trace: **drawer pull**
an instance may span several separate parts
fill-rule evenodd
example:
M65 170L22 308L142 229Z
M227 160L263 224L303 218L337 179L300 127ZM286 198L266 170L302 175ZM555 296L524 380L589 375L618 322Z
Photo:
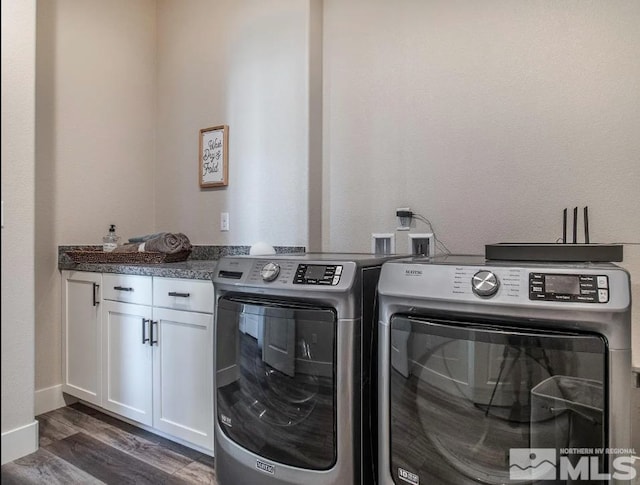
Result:
M155 344L158 344L157 335L156 333L155 340L154 339L154 330L153 332L154 327L152 326L156 325L156 330L157 332L158 321L149 320L150 324L150 336L149 345L152 346Z
M93 283L92 302L94 307L98 305L99 304L99 300L97 296L97 292L99 288L99 285L95 283Z
M146 344L145 343L150 341L151 340L147 337L146 336L146 323L151 321L148 319L142 318L142 344Z
M190 293L185 293L175 292L171 291L173 292L168 292L168 296L177 297L187 298L190 297Z
M114 286L114 290L121 291L132 292L135 290L131 287L128 287Z

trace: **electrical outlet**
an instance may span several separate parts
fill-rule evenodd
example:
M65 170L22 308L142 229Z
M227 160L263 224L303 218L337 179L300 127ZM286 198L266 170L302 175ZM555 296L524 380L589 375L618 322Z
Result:
M223 231L229 231L229 213L227 212L222 212L220 215L220 230Z
M409 231L411 226L412 216L412 212L409 207L402 208L396 208L396 214L400 223L396 230L401 231ZM401 216L401 214L407 214L411 214L411 215L405 215Z

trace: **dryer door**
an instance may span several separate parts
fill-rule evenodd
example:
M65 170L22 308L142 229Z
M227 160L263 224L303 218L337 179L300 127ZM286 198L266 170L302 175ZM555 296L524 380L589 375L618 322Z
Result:
M221 297L218 303L216 321L216 401L217 417L220 427L227 438L262 457L284 464L301 468L322 470L331 468L336 460L335 360L336 314L333 309L289 301L262 300L250 297Z
M607 470L607 463L599 449L606 448L606 343L602 337L595 335L537 331L511 327L417 318L397 315L391 319L390 399L391 437L390 452L391 474L397 484L418 483L476 484L537 483L574 483L561 475L569 472L582 483L601 483L587 479ZM564 449L591 449L596 456L595 471L590 458L580 463L581 455L561 456Z

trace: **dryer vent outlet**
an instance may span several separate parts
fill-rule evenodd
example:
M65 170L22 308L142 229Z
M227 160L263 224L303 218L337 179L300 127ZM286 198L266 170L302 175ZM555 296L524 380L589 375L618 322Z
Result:
M371 252L378 255L395 254L395 235L392 233L387 233L383 234L372 234L371 243Z
M412 255L431 257L435 255L435 239L433 233L428 233L426 234L409 234L409 243L408 252Z

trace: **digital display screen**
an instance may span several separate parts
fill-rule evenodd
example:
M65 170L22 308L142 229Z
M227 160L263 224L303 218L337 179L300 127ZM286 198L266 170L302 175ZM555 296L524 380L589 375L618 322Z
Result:
M315 280L323 278L325 274L326 266L319 266L315 265L313 266L308 266L305 272L304 277L306 279L310 279Z
M579 295L580 291L579 276L555 275L545 275L544 279L545 281L545 292L550 293L572 295Z

